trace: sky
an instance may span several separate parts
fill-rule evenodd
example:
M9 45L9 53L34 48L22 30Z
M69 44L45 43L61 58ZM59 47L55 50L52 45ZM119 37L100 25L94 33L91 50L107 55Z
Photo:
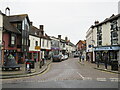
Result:
M48 35L57 37L58 35L62 35L63 40L66 36L71 40L70 41L75 44L80 40L85 40L86 38L86 33L88 29L89 29L91 25L94 25L94 21L99 20L97 21L101 22L105 19L110 17L113 14L117 15L118 13L118 1L120 1L120 0L0 0L0 9L4 14L5 12L5 8L8 7L10 8L10 15L24 14L28 14L30 21L32 21L34 26L38 27L39 29L39 25L44 25L44 30Z

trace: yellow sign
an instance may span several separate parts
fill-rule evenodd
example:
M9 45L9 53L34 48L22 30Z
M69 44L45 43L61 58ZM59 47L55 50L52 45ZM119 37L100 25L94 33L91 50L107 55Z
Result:
M36 51L37 50L40 50L40 46L35 46Z

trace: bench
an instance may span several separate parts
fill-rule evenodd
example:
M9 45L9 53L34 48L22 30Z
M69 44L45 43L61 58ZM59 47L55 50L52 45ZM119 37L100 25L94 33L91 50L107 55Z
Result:
M14 70L18 69L16 70L20 70L21 65L20 67L20 65L17 65L13 66L2 66L2 70L4 71L5 70L10 70L10 69Z

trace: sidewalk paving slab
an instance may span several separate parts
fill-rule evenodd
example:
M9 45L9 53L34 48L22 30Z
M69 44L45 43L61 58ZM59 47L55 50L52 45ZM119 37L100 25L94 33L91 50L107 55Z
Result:
M99 70L113 73L118 74L120 74L119 70L120 72L120 68L119 66L118 71L111 70L111 66L109 65L107 66L107 70L105 70L105 67L103 63L102 62L99 66L99 69L96 64L97 63L93 63L86 61L82 62L78 61L78 63L79 63L83 66L88 66L89 64L89 66L94 68L95 69Z
M25 64L21 64L22 66L21 70L19 71L1 71L0 74L0 79L6 79L13 78L26 77L36 75L42 73L47 70L48 66L52 61L50 60L46 60L45 66L44 64L40 70L39 66L39 62L35 63L35 69L31 69L31 73L26 73L25 68Z

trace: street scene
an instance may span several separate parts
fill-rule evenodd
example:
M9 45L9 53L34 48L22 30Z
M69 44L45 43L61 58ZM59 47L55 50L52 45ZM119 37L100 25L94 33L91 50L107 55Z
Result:
M105 0L107 1L97 1L91 0L91 2L87 0L83 1L73 0L70 1L66 0L65 1L61 0L56 1L52 0L50 1L44 0L46 1L40 0L41 1L35 0L30 0L29 2L20 0L22 1L13 0L15 1L6 0L2 0L2 3L0 3L0 85L1 89L10 88L19 88L21 89L28 88L85 88L89 89L90 88L104 88L119 89L120 85L119 86L120 77L119 79L120 71L119 73L120 67L120 0L111 1Z
M72 58L61 62L60 63L56 62L51 63L47 70L46 69L45 73L36 75L35 76L25 77L10 79L6 79L2 81L3 85L2 87L5 88L21 88L19 87L28 88L85 88L93 88L91 87L100 88L118 88L118 74L112 73L113 72L100 71L96 69L93 68L97 67L93 64L89 64L89 62L85 62L81 64L78 62L78 58ZM102 68L102 65L101 66Z

